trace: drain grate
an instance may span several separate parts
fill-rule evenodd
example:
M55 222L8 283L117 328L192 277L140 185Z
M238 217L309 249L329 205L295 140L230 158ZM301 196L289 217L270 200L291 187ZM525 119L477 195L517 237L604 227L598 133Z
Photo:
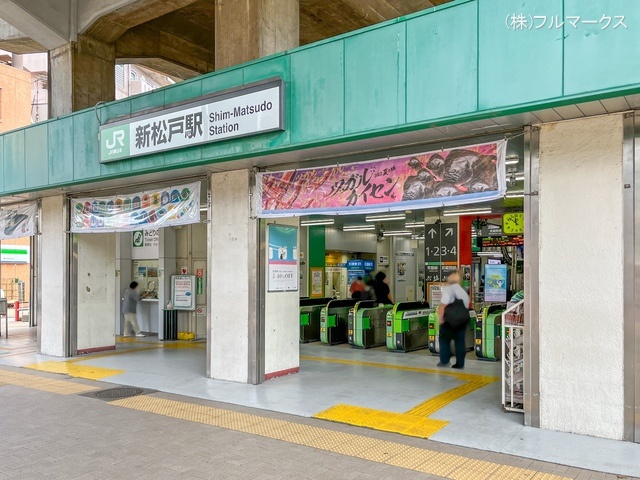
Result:
M109 400L131 397L143 393L144 391L143 389L131 387L116 387L118 388L113 388L96 392L94 392L94 396L102 399Z

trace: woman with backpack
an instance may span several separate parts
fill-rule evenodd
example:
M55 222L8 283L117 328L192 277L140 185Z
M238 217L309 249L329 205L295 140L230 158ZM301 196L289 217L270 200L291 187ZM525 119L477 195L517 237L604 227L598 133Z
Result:
M439 336L440 358L439 367L444 367L449 365L450 359L452 354L450 344L453 339L455 347L456 364L452 365L452 368L463 369L466 355L465 334L470 320L469 309L470 299L468 295L460 285L460 277L458 273L454 272L447 277L447 286L443 287L442 292L441 303L438 309L438 315L440 326Z

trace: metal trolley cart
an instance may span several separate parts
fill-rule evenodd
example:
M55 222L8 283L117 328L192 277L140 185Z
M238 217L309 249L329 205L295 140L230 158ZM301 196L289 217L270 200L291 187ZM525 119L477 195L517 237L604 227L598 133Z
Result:
M320 339L320 322L321 310L332 300L329 298L322 298L318 299L300 299L300 342L305 343L319 341Z
M437 313L433 312L429 317L429 344L428 344L430 352L435 355L439 354L440 348L439 341L439 323ZM470 320L468 328L466 332L465 339L466 351L470 351L474 350L476 325L477 316L475 310L469 310ZM455 353L455 347L452 345L452 353Z
M502 314L506 308L504 304L492 304L484 308L481 315L476 319L475 338L475 349L476 355L479 360L492 361L500 361L502 353L501 332Z
M523 300L509 307L506 311L502 313L502 342L503 347L502 376L502 404L505 411L524 412L523 404L524 400L524 300Z
M421 302L402 302L396 304L386 315L386 342L387 348L393 351L407 352L428 347L429 336L428 329L428 317L436 311L429 308L429 304Z
M336 299L329 302L326 306L321 309L320 324L320 339L322 343L333 345L347 342L348 319L349 311L357 302L357 300L351 299Z
M386 345L386 318L387 312L393 308L393 305L385 305L381 306L372 301L361 301L356 304L349 313L348 322L348 342L351 346L361 348L368 348Z

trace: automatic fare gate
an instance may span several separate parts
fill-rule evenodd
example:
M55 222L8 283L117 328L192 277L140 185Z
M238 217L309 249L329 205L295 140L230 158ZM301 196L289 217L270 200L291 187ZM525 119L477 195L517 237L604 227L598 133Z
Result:
M371 348L385 345L386 331L386 318L387 312L393 308L393 305L385 305L379 306L373 301L360 301L350 310L348 320L348 343L352 346L362 348Z
M321 310L332 300L329 298L322 298L318 299L300 299L300 342L305 343L318 341L321 339L320 334Z
M440 325L438 319L437 313L435 312L429 316L429 350L435 355L439 354L440 348L439 329ZM476 330L477 316L475 310L469 310L470 320L465 336L465 341L466 351L470 351L474 350L474 339ZM455 353L455 347L452 347L452 353Z
M386 315L386 342L388 349L395 351L407 352L428 347L429 338L428 323L429 315L436 311L429 308L428 303L418 302L402 302L396 304Z
M336 299L329 302L326 306L321 309L320 324L320 338L322 343L333 345L347 342L348 319L349 311L358 301L354 299Z

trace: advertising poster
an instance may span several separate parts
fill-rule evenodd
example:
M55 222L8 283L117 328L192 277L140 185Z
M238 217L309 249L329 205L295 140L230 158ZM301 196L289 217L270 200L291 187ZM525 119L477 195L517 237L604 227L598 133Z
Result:
M268 291L272 292L287 291L298 291L298 232L297 227L278 225L268 225Z
M506 193L505 166L506 140L447 150L440 150L359 163L275 172L258 173L257 178L257 213L260 218L270 217L334 213L344 211L363 213L386 211L402 211L407 209L466 204L500 198Z
M194 292L195 276L189 275L174 275L171 277L172 281L172 300L173 308L177 310L195 310L195 296Z
M405 282L406 280L406 264L407 266L406 258L402 257L399 257L396 262L396 280L399 282Z
M148 231L162 227L177 225L182 225L200 222L200 181L195 183L170 187L127 195L116 195L108 197L80 198L71 200L71 231L75 233L98 232L126 232L143 230ZM138 236L132 241L144 244L147 239Z
M485 267L485 302L507 302L507 265L491 265L487 264Z
M9 207L0 211L0 240L11 239L35 235L37 232L36 216L38 208L37 202L27 205L13 208Z
M320 267L312 267L310 270L311 285L310 292L310 298L324 298L324 269Z

